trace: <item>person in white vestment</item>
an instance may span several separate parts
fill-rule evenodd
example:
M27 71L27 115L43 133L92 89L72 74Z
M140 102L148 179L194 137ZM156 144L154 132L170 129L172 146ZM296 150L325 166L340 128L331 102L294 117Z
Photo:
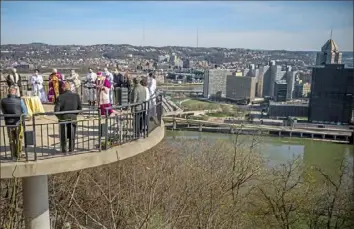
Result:
M112 73L110 72L109 72L108 68L104 68L104 75L109 81L111 85L110 91L109 94L110 103L113 105L114 105L113 97L114 91L114 78Z
M145 101L146 101L149 103L146 103L146 107L143 108L146 109L146 116L144 116L144 120L148 117L150 117L147 115L151 115L151 111L150 113L152 102L151 104L151 100L150 102L147 101L149 101L151 97L150 94L149 88L147 87L148 85L147 78L144 77L140 82L140 83L145 89L146 93L146 97ZM148 126L149 126L148 124L149 120L146 120L145 127L146 131L148 131Z
M89 72L86 76L85 83L84 88L85 86L85 92L86 98L90 106L95 106L96 100L96 83L97 75L93 70L92 68L88 68Z
M149 92L150 98L151 98L155 97L156 93L157 84L156 83L155 75L153 73L149 73L148 82L148 87L150 94ZM156 115L156 98L153 98L150 104L151 109L150 110L150 117L155 117Z
M71 91L75 93L78 93L79 95L79 89L81 85L81 80L80 82L79 75L74 71L76 70L72 69L70 74L67 78L66 76L66 81L70 83L71 87Z
M48 102L47 96L43 85L43 79L42 75L38 74L41 72L37 69L34 71L34 75L31 76L31 77L32 93L33 96L37 96L39 97L41 102L44 103Z

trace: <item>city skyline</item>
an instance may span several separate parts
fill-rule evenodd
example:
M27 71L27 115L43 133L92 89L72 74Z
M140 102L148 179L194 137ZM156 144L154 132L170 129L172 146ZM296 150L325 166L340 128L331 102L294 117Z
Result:
M57 45L125 44L151 46L183 46L198 47L214 47L280 50L317 51L330 37L330 33L333 28L333 37L341 51L353 51L353 1L333 2L326 1L300 2L270 2L266 1L258 2L175 2L168 1L162 2L94 2L49 1L45 2L5 2L1 1L1 44L13 44L39 42ZM199 38L197 40L197 29Z

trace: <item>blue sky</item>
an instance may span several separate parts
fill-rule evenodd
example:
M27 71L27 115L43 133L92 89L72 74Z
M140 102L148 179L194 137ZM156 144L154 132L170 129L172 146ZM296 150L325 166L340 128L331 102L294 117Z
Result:
M353 50L353 2L327 1L296 1L292 2L280 1L220 1L216 2L206 1L195 2L191 1L161 1L157 2L143 1L107 1L76 1L26 1L2 2L1 2L1 44L40 42L52 44L79 44L86 45L104 43L163 46L168 45L196 46L197 40L197 27L199 32L199 46L209 47L213 46L233 48L304 50L318 50L325 42L329 38L330 30L333 29L333 37L339 46L341 50Z

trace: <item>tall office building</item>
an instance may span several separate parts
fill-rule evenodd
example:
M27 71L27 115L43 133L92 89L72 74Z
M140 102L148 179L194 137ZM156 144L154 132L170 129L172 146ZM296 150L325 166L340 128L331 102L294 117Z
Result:
M338 50L338 48L334 41L329 39L318 54L316 62L318 65L312 69L312 80L309 105L309 111L308 120L311 122L334 123L350 123L352 116L354 105L354 75L353 68L345 68L344 64L339 64L341 61L341 54Z
M316 65L320 65L337 64L341 64L342 54L341 52L340 54L338 47L334 41L335 40L329 39L322 47L320 52L317 53L316 61Z
M312 73L312 80L309 107L309 115L308 120L311 122L334 123L350 123L352 113L354 98L353 99L354 89L354 83L353 68L346 68L341 64L331 64L327 65L314 67Z
M252 100L255 98L256 90L256 77L247 77L241 76L229 75L227 76L226 87L226 98L235 100L239 100L248 99Z
M269 95L265 93L269 92L267 91L269 90L266 83L264 82L269 78L270 70L269 71L270 66L266 65L267 66L260 66L259 69L258 80L256 92L257 97L263 97ZM267 87L267 89L264 88Z
M227 69L209 69L205 71L204 76L203 92L203 96L207 98L225 98L226 96L226 86L227 76L232 74L232 71Z
M274 97L275 101L280 102L285 102L287 99L287 91L288 85L286 81L284 80L279 80L274 83Z
M264 66L259 68L258 78L257 91L257 96L261 97L268 96L275 97L275 86L276 82L281 80L285 80L288 86L286 100L290 100L293 99L294 89L295 83L295 79L298 73L297 71L291 68L291 66L286 66L286 68L284 71L282 66L276 65L275 61L270 61L268 66Z

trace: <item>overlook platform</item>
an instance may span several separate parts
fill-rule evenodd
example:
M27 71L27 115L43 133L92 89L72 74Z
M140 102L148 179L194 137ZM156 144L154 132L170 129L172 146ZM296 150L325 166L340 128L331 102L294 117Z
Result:
M165 129L162 122L162 125L153 130L148 137L140 139L104 150L100 152L98 150L94 150L86 152L81 152L70 155L65 155L59 152L51 155L45 156L40 160L24 162L25 161L20 161L1 163L1 178L24 177L44 175L60 173L84 169L112 163L121 160L140 154L150 149L159 143L164 137Z
M60 125L56 116L50 113L54 107L53 105L45 105L44 108L47 113L43 115L36 115L25 121L24 130L33 133L33 143L29 145L24 144L23 148L24 156L18 159L13 158L10 151L8 133L5 125L4 120L0 120L0 129L1 133L0 146L1 178L23 177L43 175L59 173L78 170L110 163L128 158L143 152L151 148L160 142L164 136L164 125L160 118L158 122L151 120L146 121L147 130L140 136L136 136L134 129L134 113L126 109L116 110L118 114L107 117L98 115L98 111L86 110L79 116L76 122L75 148L74 152L62 153L60 145ZM161 108L161 103L156 105Z
M45 106L46 113L35 114L28 119L22 118L20 122L13 126L5 126L4 119L14 117L10 115L0 115L0 155L1 179L8 178L22 178L23 194L23 208L26 229L50 229L50 220L48 190L48 175L53 174L79 170L111 163L143 153L159 143L164 137L165 130L162 118L162 96L158 95L141 104L130 104L125 106L113 107L115 114L108 116L102 116L97 108L89 108L81 111L59 112L53 113L53 105ZM16 145L23 149L25 157L16 160L12 157L8 135L9 130L23 134L23 143ZM76 130L75 138L75 151L63 153L60 140L67 139L69 133L73 134L73 130ZM76 121L71 120L59 123L57 116L70 113L77 113L78 117Z

